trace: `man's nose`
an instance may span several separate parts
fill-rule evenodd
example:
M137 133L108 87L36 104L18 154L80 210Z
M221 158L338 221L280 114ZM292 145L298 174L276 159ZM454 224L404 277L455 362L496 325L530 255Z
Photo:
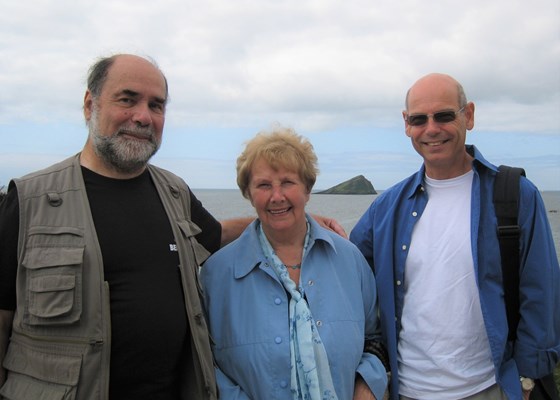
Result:
M147 104L138 104L135 108L132 117L133 122L140 126L147 126L151 125L152 121L151 111Z
M425 129L427 133L438 133L441 129L441 124L436 121L433 117L434 116L429 116L427 121L425 125Z

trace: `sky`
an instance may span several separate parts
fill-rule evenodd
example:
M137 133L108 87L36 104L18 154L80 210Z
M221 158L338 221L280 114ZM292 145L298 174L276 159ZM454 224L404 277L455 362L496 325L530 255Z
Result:
M236 188L235 162L247 139L278 124L292 128L311 141L319 160L320 174L314 189L325 189L362 174L380 191L414 173L423 162L404 133L402 114L406 91L419 78L433 71L450 74L463 84L468 98L476 104L475 128L467 134L467 142L476 145L491 163L521 166L540 190L560 190L560 0L473 0L469 1L379 0L187 0L129 1L37 0L32 2L0 0L0 189L11 180L80 152L87 135L82 109L87 69L100 57L124 52L153 57L167 77L171 89L162 147L151 162L179 174L192 188Z

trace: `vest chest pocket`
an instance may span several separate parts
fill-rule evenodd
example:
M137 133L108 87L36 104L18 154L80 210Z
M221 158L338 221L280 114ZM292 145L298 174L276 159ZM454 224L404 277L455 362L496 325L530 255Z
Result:
M51 325L65 325L77 322L80 318L82 310L82 272L84 252L84 247L61 246L63 247L38 247L28 248L23 261L26 273L25 286L25 312L22 321L27 324L40 326Z

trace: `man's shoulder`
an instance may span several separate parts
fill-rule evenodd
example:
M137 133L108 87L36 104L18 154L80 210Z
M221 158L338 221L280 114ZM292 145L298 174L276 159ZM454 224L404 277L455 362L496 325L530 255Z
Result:
M13 179L16 181L24 181L38 177L54 173L59 172L77 165L76 162L77 155L75 155L56 163L39 170L34 171L27 174L19 178Z
M377 203L380 204L385 204L389 205L394 204L395 200L404 196L409 196L413 194L418 188L421 183L418 176L420 172L417 172L404 179L385 190L383 190L375 200L373 204Z
M150 172L152 176L162 178L168 182L177 185L179 185L185 188L189 188L183 178L172 172L168 170L158 166L152 164L148 164L147 167Z
M13 179L9 185L9 191L15 186L18 188L18 192L26 188L32 192L49 189L55 191L63 191L76 184L76 179L71 178L76 176L76 167L79 167L78 155L75 155L57 163L51 165L43 169L32 172L21 177Z

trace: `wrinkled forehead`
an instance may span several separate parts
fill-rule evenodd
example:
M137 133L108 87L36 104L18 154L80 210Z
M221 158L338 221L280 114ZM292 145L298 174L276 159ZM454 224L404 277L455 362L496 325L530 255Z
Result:
M457 86L452 80L441 79L427 79L419 81L410 89L407 99L407 109L409 113L418 112L430 112L435 110L456 108L459 104L459 95Z
M110 68L107 75L107 79L104 85L101 93L111 95L127 91L133 92L146 97L163 99L165 100L167 96L167 87L165 79L161 71L148 61L138 57L118 57Z

